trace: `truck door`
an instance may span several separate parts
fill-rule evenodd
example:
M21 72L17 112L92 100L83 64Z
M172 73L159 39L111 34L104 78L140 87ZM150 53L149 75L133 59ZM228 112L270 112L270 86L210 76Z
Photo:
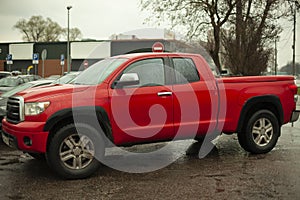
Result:
M178 57L172 57L171 60L174 70L174 74L175 78L172 90L174 95L174 125L176 137L183 137L187 138L203 135L214 130L217 122L218 102L218 94L214 79L211 77L212 71L199 73L201 68L196 66L196 65L206 64L197 57L193 60L192 58ZM210 70L204 67L206 66L202 66L204 70Z
M116 88L110 89L112 116L112 125L114 141L117 144L131 143L147 141L147 142L160 140L164 140L171 137L174 131L173 126L173 98L171 89L171 85L166 85L166 79L165 58L148 58L136 61L127 66L118 76L117 81L120 79L123 74L137 74L139 79L139 83L135 85L125 86L121 88Z

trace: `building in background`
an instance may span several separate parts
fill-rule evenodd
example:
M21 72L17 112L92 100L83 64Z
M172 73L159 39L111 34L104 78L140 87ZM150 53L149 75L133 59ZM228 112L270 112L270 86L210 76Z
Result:
M111 40L91 41L75 41L70 43L71 71L77 71L88 67L98 61L108 57L123 54L143 52L151 52L153 44L160 41L164 46L166 52L178 52L197 53L202 54L205 50L202 48L196 48L179 40L171 39L141 39L131 36L123 36L121 38L117 36ZM29 72L31 75L36 73L42 77L42 54L43 50L47 50L47 55L44 61L44 70L45 77L52 75L61 74L67 71L67 42L36 43L28 42L22 43L0 43L0 71L20 71L25 74ZM39 63L34 66L32 61L34 52L39 54ZM9 65L6 60L8 54L12 55L13 64ZM62 57L63 54L64 62L61 66Z

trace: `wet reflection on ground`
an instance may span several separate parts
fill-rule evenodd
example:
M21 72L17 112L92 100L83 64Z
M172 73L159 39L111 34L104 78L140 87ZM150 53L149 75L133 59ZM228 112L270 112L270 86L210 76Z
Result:
M62 180L53 173L45 163L32 159L29 155L10 149L0 142L0 199L93 199L222 199L300 199L300 126L298 121L293 129L289 124L283 127L282 135L273 151L267 154L255 155L247 153L239 146L236 135L222 135L217 141L212 143L213 148L205 158L199 159L198 154L202 144L193 140L172 142L172 146L167 143L150 144L125 148L123 150L138 153L148 153L168 146L168 150L151 157L152 162L161 162L178 158L172 164L149 173L128 173L119 171L107 166L103 165L95 175L87 179L68 181ZM140 158L135 155L123 155L111 147L107 152L106 160L124 160L124 166L130 167L135 166L147 169L148 165L142 162L137 165L131 162Z

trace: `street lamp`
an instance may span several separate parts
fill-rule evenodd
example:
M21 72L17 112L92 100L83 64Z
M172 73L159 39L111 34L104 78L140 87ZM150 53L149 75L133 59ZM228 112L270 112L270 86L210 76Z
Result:
M69 38L70 30L69 23L70 25L69 20L70 22L69 18L70 14L70 9L73 7L71 6L67 6L68 21L67 34L67 70L68 74L70 71L70 64L71 60L70 53L70 42Z

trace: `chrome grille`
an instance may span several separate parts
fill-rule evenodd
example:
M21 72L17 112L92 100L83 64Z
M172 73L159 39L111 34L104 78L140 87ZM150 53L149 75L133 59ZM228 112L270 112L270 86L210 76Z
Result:
M24 101L22 97L11 97L8 99L7 106L7 110L6 117L8 122L14 123L16 124L24 120L23 109L24 105Z

